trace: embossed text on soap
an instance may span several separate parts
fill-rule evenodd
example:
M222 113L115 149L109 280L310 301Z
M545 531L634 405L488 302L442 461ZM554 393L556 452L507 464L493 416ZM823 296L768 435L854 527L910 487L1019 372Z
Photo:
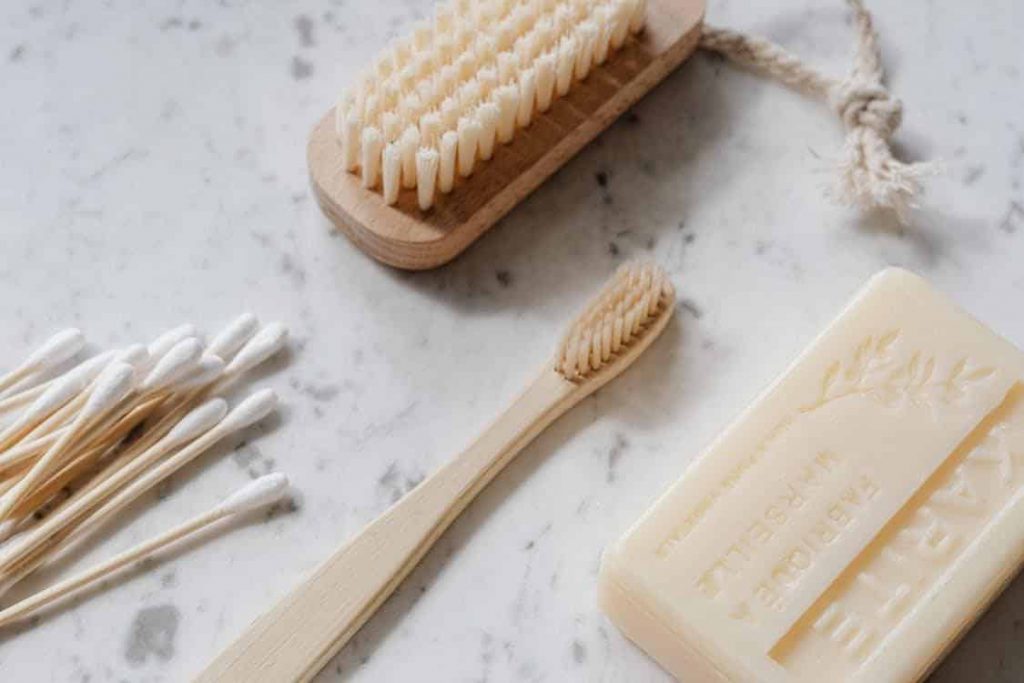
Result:
M941 586L943 579L980 535L1024 490L1024 389L1018 384L1003 403L960 446L937 471L774 648L771 655L792 672L839 678L855 674L910 617L912 607L931 591Z

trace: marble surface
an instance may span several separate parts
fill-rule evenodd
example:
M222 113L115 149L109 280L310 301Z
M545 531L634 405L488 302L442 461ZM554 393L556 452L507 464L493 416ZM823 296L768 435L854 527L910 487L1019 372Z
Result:
M619 634L595 607L595 579L602 547L621 534L715 434L787 364L873 271L895 263L922 273L1011 340L1024 345L1024 139L1020 3L873 2L894 90L907 105L898 147L911 158L941 158L947 165L909 227L835 206L822 196L842 141L838 122L823 106L699 53L454 263L438 271L408 275L375 264L330 230L309 194L304 167L305 135L339 89L380 43L428 11L427 0L137 3L130 0L17 0L0 4L0 358L13 358L59 325L77 324L100 346L142 340L184 320L212 330L243 309L288 323L294 336L288 356L261 373L258 383L280 391L281 415L187 470L103 535L77 562L88 564L210 505L255 474L281 468L295 481L294 505L204 540L0 639L0 679L7 681L180 681L188 678L336 547L472 438L519 390L552 350L565 321L620 261L635 256L653 257L670 269L682 299L675 322L639 364L540 436L463 515L398 592L322 674L321 681L665 681L667 676ZM853 36L842 3L823 0L713 1L711 21L766 34L839 74L847 67ZM1017 580L938 670L935 681L1016 681L1024 675L1024 580Z

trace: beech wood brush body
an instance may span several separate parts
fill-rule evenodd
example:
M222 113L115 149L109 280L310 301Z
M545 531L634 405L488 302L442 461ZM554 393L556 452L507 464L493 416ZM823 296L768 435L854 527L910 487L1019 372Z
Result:
M364 251L383 262L406 269L431 268L450 261L689 56L699 43L704 7L704 0L455 0L438 6L433 20L420 23L408 37L387 50L313 130L307 148L312 187L325 214Z
M404 579L457 516L518 452L563 413L623 371L646 349L665 327L674 309L674 290L662 271L653 265L626 265L571 326L553 361L499 419L469 448L425 480L334 555L302 585L254 623L246 633L215 660L197 681L266 682L309 680L349 640Z

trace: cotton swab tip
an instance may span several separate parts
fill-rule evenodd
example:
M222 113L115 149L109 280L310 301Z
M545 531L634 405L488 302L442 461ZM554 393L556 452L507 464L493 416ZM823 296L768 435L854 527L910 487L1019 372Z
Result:
M85 346L85 339L83 333L78 328L68 328L55 334L29 355L23 364L38 371L55 366L71 358L79 352Z
M145 379L142 385L143 389L150 391L166 387L182 379L195 370L203 352L203 346L198 339L191 337L181 340L176 344L161 358L157 362L154 368Z
M139 371L147 365L150 361L151 357L147 347L141 344L134 344L116 352L113 358L114 362L119 362L127 364Z
M243 347L228 365L225 371L228 374L238 374L246 371L258 365L271 356L278 352L284 345L287 339L287 329L282 323L276 322L265 326Z
M172 448L192 440L211 429L223 420L228 411L228 403L222 398L213 398L190 411L172 428L163 439L168 448Z
M49 415L88 387L90 382L100 373L100 369L108 365L109 354L102 354L94 359L81 364L74 369L54 380L43 392L26 410L22 419L32 420Z
M282 473L275 472L256 479L227 498L218 506L218 510L226 514L237 514L262 507L278 501L287 491L289 484L288 478Z
M84 405L79 415L80 419L91 419L107 411L123 398L133 389L135 382L135 371L131 365L115 361L104 370L97 379L94 387Z
M230 358L254 336L260 327L256 315L247 312L242 314L217 334L208 346L207 352L221 358Z
M225 364L221 358L207 353L201 358L192 372L187 375L173 387L178 391L182 391L205 386L211 383L223 375Z
M219 426L226 431L236 431L244 428L260 420L275 409L278 401L276 393L270 389L265 389L256 392L245 399L229 412Z
M116 352L112 350L108 350L100 353L83 361L56 380L55 381L73 376L81 378L83 388L90 382L97 377L115 356Z
M194 325L187 323L166 331L153 340L148 346L148 350L151 356L155 359L159 359L164 355L179 342L186 338L199 336Z

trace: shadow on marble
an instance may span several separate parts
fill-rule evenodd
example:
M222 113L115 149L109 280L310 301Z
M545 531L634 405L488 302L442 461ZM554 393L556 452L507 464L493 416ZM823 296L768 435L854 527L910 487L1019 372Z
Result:
M908 265L914 268L932 269L941 262L953 258L956 253L963 250L987 251L990 247L988 238L989 226L984 219L964 217L927 209L913 211L909 224L901 225L895 215L886 211L873 211L860 213L850 219L851 227L862 233L872 235L893 235L910 248L910 254L914 261Z

